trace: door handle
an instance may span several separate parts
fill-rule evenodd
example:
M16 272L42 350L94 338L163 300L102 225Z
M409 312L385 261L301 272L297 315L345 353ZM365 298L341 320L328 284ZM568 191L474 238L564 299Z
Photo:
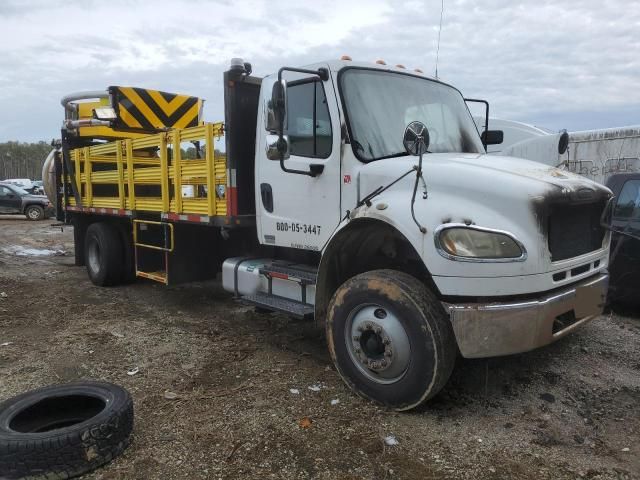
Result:
M264 207L267 212L272 213L274 208L273 205L273 194L271 185L267 183L260 184L260 189L262 202Z

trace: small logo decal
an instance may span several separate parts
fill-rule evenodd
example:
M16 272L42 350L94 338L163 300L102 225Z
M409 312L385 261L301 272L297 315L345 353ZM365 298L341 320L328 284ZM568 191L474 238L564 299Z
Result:
M346 173L343 177L343 183L346 184L350 184L351 182L351 175L347 174Z

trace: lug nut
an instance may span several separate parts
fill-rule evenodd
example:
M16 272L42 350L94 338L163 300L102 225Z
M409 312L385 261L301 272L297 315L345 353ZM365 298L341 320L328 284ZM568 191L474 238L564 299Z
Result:
M375 333L378 334L382 333L382 328L380 327L376 327L375 329Z

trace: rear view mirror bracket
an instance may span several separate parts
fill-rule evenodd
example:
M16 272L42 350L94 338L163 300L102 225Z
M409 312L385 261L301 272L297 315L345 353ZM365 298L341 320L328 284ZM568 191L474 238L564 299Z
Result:
M274 84L269 109L267 113L267 129L276 132L278 136L278 140L276 146L276 150L279 154L280 166L283 171L289 173L305 175L313 177L320 175L323 171L324 167L318 164L312 164L307 171L287 168L284 163L285 159L289 157L288 139L284 136L284 128L286 117L286 112L287 102L286 93L287 83L282 77L283 71L288 71L313 75L317 76L323 81L329 80L329 72L327 68L322 68L315 70L287 67L279 68L277 80Z
M489 116L489 104L487 100L469 98L465 98L464 101L468 103L482 103L485 107L484 129L483 134L480 135L485 151L487 151L487 143L485 142L484 133L488 130Z

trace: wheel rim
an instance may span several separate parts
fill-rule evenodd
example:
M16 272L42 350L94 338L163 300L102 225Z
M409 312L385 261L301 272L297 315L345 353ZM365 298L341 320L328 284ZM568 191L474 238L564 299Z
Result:
M33 208L31 208L30 210L29 208L28 214L29 218L34 219L34 220L39 218L40 216L40 215L37 209Z
M96 273L100 270L100 249L99 245L97 241L94 241L90 243L88 251L88 260L89 266L92 271Z
M409 366L411 354L409 338L405 329L399 318L393 310L376 304L359 305L352 310L345 325L345 336L346 346L352 361L359 371L372 381L381 384L388 384L396 382L403 377Z

